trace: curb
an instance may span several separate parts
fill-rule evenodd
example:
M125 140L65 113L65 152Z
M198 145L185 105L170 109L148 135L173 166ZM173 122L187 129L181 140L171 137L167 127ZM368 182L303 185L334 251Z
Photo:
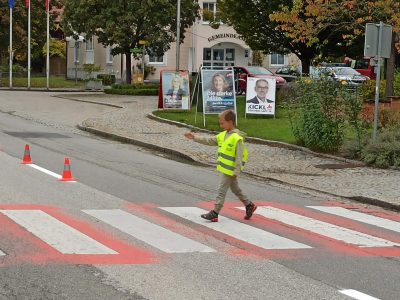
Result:
M284 148L289 150L305 152L312 155L324 158L328 158L334 160L338 160L347 163L355 165L355 167L366 167L366 164L362 162L341 157L333 155L315 152L307 148L282 142L276 141L267 140L253 137L246 137L246 142L256 144L260 144L267 145L273 147ZM205 129L199 128L192 125L187 125L187 124L162 118L154 115L154 112L147 115L147 117L153 120L173 125L180 127L185 127L199 132L208 133L217 133L216 131L212 131Z
M26 88L18 87L13 88L5 87L0 87L0 90L5 91L17 91L36 92L102 92L102 90L96 90L76 89L65 89L49 88L51 89L43 88L31 88L29 89L25 87Z
M103 102L105 103L101 102L87 100L77 99L64 96L60 95L55 95L51 97L72 101L88 103L93 104L107 106L115 108L119 108L121 109L125 107L119 105Z
M136 145L142 147L148 148L154 150L171 155L178 157L197 164L205 166L209 166L209 165L202 163L195 160L191 157L178 151L148 143L134 139L100 130L92 127L86 126L85 121L77 125L77 128L83 131L89 132L103 137L121 142Z

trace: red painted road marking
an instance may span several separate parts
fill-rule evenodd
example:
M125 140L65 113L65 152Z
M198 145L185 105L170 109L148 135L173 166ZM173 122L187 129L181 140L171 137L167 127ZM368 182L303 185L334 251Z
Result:
M47 206L35 205L0 205L0 210L41 210L60 221L88 236L118 253L119 254L98 254L94 255L78 254L63 254L36 237L4 215L0 214L0 227L1 241L6 241L11 235L14 242L15 248L13 249L16 253L12 255L5 256L0 265L10 265L22 263L43 264L55 263L76 264L144 264L157 263L158 261L149 251L118 240L110 234L95 229L88 223L73 218L60 212L57 208Z
M315 254L322 249L326 251L337 254L344 254L358 256L379 256L396 257L400 256L400 248L396 247L379 247L366 249L351 245L335 240L313 233L305 231L289 225L255 215L248 221L243 220L244 212L236 209L238 202L226 202L223 209L222 214L236 219L240 219L244 222L289 238L293 238L299 240L298 237L303 237L307 243L316 248L302 251L295 251L285 258L295 257L299 258L305 255ZM274 202L269 202L255 201L257 205L277 207L278 208L326 222L385 239L398 243L400 243L400 235L392 233L384 232L378 229L372 228L358 222L335 216L319 213L313 210L298 207ZM208 202L202 202L197 205L209 210L213 208L213 204ZM269 257L280 257L280 253L271 253L265 254Z
M249 221L243 220L244 212L236 209L238 202L227 202L223 210L222 215L246 224L313 247L312 249L268 250L256 246L242 240L197 224L177 218L163 210L157 205L145 204L141 205L129 204L125 205L124 209L151 222L211 247L227 255L242 256L250 258L288 259L324 255L328 252L336 255L373 256L400 256L400 248L396 247L378 248L362 248L332 239L273 220L256 215ZM40 210L61 222L79 231L120 254L103 255L62 254L2 214L0 214L0 249L7 255L2 255L2 265L9 265L25 263L38 264L62 263L69 264L79 263L84 264L130 264L153 263L159 262L150 252L121 241L100 229L95 229L89 223L75 219L68 215L62 213L58 208L40 205L0 205L0 210ZM264 202L257 201L258 205L275 207L290 212L374 236L400 243L400 237L398 233L374 228L366 224L306 208L272 202ZM197 205L208 210L212 208L212 203L208 202ZM222 246L215 248L215 242L219 245L226 243L226 247ZM209 240L212 235L216 240Z

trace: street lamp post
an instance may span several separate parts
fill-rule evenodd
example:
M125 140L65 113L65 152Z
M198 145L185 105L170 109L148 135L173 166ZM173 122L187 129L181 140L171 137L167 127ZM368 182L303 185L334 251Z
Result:
M179 71L180 67L180 14L181 4L181 0L177 0L177 30L176 53L176 71Z

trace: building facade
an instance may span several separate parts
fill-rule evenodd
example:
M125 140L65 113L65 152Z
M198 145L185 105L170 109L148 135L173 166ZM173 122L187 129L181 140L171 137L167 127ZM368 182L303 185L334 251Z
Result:
M189 72L197 72L201 66L231 66L236 65L240 66L254 65L253 52L250 48L243 40L241 36L231 27L221 23L217 29L212 28L206 18L202 17L186 30L184 42L180 46L180 53L179 66L181 70L189 70ZM84 40L80 41L70 40L68 43L67 67L68 66L67 74L68 78L84 78L83 64L94 64L101 67L102 73L113 74L119 79L123 80L125 77L125 60L124 55L111 56L110 47L105 47L97 43L96 37L91 40ZM145 60L146 64L153 67L154 72L150 73L147 79L154 81L159 80L160 71L165 70L172 70L176 68L176 43L173 43L168 51L162 56L145 55ZM299 65L300 63L295 55L283 55L278 53L274 53L264 57L262 61L262 65L273 71L284 65ZM217 5L216 0L198 0L203 16L205 11L209 14L216 15L217 9ZM133 69L133 73L140 72L140 60L132 63Z

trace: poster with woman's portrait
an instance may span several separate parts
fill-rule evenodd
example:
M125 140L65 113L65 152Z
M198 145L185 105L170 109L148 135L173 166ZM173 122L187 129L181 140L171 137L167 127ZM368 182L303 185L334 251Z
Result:
M275 99L276 83L275 79L267 77L247 77L246 103L246 114L256 114L271 115L275 115Z
M230 109L235 111L236 104L236 100L234 86L234 77L233 70L216 70L202 69L201 73L202 79L203 105L205 114L217 114L225 110Z
M180 71L178 72L174 71L163 71L161 75L162 77L162 86L163 108L166 109L178 109L189 110L189 97L190 93L189 88L189 75L188 71Z

